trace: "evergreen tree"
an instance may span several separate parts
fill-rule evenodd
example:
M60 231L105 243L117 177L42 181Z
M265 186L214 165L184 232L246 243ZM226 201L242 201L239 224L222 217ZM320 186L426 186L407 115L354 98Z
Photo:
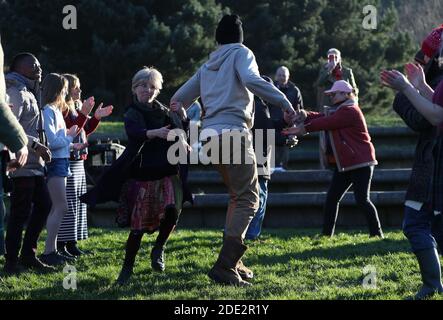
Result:
M396 32L397 15L394 7L382 7L379 0L370 1L379 9L378 26L376 30L365 30L362 26L364 5L356 0L300 0L296 1L232 0L79 0L75 1L57 0L5 0L0 3L0 27L7 63L11 61L13 55L21 51L34 52L41 62L45 73L54 72L68 72L79 74L85 95L96 95L97 99L117 106L114 117L120 115L131 99L130 86L132 76L142 65L155 66L163 73L165 81L160 100L167 103L174 90L190 77L216 47L214 34L217 23L224 13L235 13L241 16L245 31L245 44L254 51L262 73L272 76L279 65L286 65L291 71L291 79L300 87L307 107L314 106L316 93L313 85L328 48L335 47L342 51L344 65L352 67L361 93L360 98L362 106L368 111L381 113L390 109L393 93L380 87L378 80L379 70L385 67L400 66L412 56L414 51L410 37L406 33ZM62 13L64 5L73 4L77 9L77 30L65 30L61 24L66 15Z

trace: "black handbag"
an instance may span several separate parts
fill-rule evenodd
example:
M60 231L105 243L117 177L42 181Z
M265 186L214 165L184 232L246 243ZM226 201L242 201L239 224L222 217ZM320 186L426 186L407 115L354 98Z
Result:
M125 176L129 178L134 177L134 171L141 168L142 160L142 151L147 141L144 141L142 145L141 145L133 159L126 164L123 170L125 175Z

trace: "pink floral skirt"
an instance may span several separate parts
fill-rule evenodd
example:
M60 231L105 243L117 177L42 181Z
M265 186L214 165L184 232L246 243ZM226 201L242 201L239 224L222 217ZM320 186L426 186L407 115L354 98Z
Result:
M132 231L137 231L151 233L155 231L159 228L161 220L164 218L165 210L168 206L175 206L180 213L182 202L182 189L178 176L169 176L159 180L151 181L144 181L128 180L123 187L120 198L120 204L117 213L117 223L121 226L130 226Z

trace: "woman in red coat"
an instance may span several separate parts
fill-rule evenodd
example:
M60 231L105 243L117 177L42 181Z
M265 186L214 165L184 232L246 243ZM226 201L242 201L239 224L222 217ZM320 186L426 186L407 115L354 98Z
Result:
M324 157L330 167L334 167L333 179L327 194L324 212L324 219L323 234L327 236L333 236L338 213L339 203L346 191L353 185L355 198L360 209L365 212L369 226L370 236L384 237L382 231L377 211L370 199L370 188L374 167L377 163L375 156L375 150L368 132L365 119L357 103L352 86L344 80L335 82L332 88L324 93L330 94L333 106L326 109L325 113L300 111L300 120L304 120L304 124L282 131L287 135L303 135L310 132L325 131L325 152Z

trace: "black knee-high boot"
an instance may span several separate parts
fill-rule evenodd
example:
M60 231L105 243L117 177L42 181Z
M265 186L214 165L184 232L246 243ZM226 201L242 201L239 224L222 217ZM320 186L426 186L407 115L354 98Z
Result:
M126 245L126 250L124 262L119 276L116 282L121 285L125 284L131 276L133 272L133 267L135 262L135 258L140 247L142 238L144 233L135 233L131 231L128 238Z
M165 245L170 235L175 228L177 223L179 214L174 206L166 207L165 216L160 224L159 231L155 244L151 252L151 265L154 270L162 272L165 270L164 254Z

